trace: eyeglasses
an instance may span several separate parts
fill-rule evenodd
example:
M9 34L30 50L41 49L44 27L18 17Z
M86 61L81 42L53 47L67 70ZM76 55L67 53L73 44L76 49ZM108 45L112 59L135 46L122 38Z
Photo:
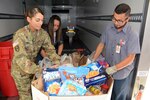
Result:
M112 19L113 22L117 22L118 24L122 24L129 18L127 17L124 21L120 20L117 20L114 16Z

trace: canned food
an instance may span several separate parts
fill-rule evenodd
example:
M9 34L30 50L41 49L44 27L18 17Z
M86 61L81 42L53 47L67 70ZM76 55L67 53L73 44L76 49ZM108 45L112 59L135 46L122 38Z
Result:
M89 89L89 91L95 95L98 95L100 92L101 91L97 88L93 86L90 86Z

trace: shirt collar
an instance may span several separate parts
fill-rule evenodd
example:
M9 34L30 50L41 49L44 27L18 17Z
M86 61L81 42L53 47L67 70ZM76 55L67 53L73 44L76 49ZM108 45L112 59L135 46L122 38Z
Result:
M29 25L26 26L26 28L29 32L35 33L38 32L39 30L36 30L34 32L30 29ZM40 30L42 30L40 29Z
M123 32L125 35L127 32L127 31L129 24L127 22L126 24L123 28L121 32ZM118 32L113 23L111 23L111 28L117 32Z

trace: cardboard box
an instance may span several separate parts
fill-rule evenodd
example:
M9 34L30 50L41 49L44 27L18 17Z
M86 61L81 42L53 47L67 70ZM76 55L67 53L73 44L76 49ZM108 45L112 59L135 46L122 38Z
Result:
M32 96L33 100L110 100L113 86L113 82L114 82L112 78L108 79L108 84L110 88L109 89L107 94L98 95L90 96L49 96L40 91L32 85L31 86L32 92Z

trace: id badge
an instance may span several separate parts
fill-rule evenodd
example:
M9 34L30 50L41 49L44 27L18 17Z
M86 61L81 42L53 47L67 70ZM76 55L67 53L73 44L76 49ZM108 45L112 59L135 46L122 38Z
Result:
M121 47L120 45L116 45L116 53L120 53Z

